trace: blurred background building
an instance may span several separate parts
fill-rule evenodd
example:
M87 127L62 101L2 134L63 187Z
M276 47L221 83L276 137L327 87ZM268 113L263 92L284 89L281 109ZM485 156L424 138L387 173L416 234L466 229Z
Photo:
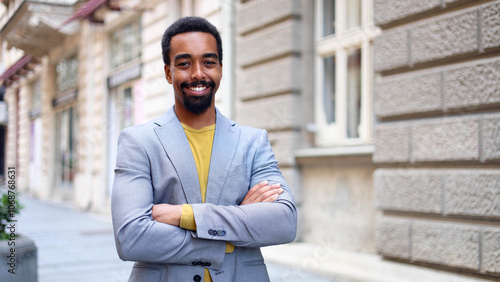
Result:
M16 167L19 190L45 200L66 202L82 210L109 214L118 133L125 127L144 122L160 115L173 104L173 91L164 78L160 42L164 30L180 16L204 16L221 31L224 49L224 76L215 102L223 113L241 124L267 129L281 168L296 196L300 215L299 241L357 253L376 254L385 259L500 280L500 1L442 0L409 1L403 0L92 0L85 1L67 0L38 1L3 0L0 6L1 77L0 106L0 170L3 174L7 166Z

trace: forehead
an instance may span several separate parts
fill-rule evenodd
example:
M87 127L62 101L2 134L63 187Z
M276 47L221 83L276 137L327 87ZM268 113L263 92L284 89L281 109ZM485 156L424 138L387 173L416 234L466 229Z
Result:
M189 54L193 56L206 54L207 53L213 53L218 54L217 47L217 43L215 37L209 33L201 32L189 32L185 33L178 34L172 37L170 44L170 59L174 58L177 54Z

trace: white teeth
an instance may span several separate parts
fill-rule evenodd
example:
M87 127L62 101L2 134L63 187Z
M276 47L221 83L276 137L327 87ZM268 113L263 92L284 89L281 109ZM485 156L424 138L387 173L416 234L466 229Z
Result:
M191 87L190 90L195 91L202 91L206 89L206 87Z

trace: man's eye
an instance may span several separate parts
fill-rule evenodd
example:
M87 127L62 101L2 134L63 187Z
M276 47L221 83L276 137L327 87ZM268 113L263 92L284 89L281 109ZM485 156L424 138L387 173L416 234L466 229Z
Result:
M178 66L182 66L180 67L184 66L188 66L190 64L187 62L181 62L176 65Z
M214 61L206 61L205 64L210 65L214 65L217 63Z

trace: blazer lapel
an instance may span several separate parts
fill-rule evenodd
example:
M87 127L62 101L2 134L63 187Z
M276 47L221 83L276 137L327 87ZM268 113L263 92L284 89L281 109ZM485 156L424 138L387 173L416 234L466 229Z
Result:
M196 165L187 138L181 125L172 107L164 116L161 120L155 122L159 127L155 128L155 132L167 155L176 171L186 198L187 203L191 204L202 202L199 182Z
M217 110L216 125L212 150L209 173L207 186L206 203L217 204L219 199L228 173L238 144L240 133L238 128L234 127L235 123L226 118Z

